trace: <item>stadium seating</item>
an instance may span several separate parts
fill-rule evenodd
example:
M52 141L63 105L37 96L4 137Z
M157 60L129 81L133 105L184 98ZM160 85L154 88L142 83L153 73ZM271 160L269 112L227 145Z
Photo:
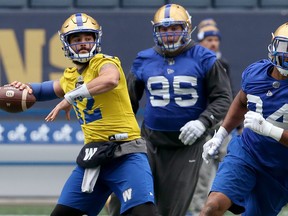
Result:
M27 4L27 0L0 0L0 8L19 8L26 7L28 3Z
M72 5L73 0L30 0L30 5L28 5L32 8L60 8L71 7ZM10 0L13 1L15 0Z
M139 7L140 8L149 8L153 7L157 8L162 6L162 5L166 4L166 1L164 0L122 0L122 5L120 5L124 8L135 8Z
M108 8L127 9L131 8L140 9L155 9L160 7L168 3L172 3L179 4L186 8L191 9L207 9L221 9L225 10L234 9L267 9L288 9L288 0L0 0L0 9L35 9L59 9L63 8L76 9L89 9Z
M217 8L250 8L257 7L258 3L257 0L214 0L214 7ZM274 0L270 0L272 1Z
M168 3L173 3L178 4L186 8L198 8L198 7L202 8L206 8L211 7L212 3L211 4L211 0L168 0Z
M271 8L282 7L284 9L283 7L286 7L287 10L288 6L288 0L261 0L260 5L260 7L267 7Z
M119 7L119 0L75 0L75 7L79 7L83 8L81 7L87 8L87 7L91 8L92 6L92 8L96 7L94 8L101 7Z

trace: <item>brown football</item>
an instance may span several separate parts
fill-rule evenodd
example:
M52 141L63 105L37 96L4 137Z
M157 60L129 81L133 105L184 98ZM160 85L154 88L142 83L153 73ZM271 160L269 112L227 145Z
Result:
M29 94L27 89L21 90L9 85L5 85L0 87L0 109L1 109L7 112L13 113L22 112L28 109L33 106L36 101L36 99L34 95L33 94Z

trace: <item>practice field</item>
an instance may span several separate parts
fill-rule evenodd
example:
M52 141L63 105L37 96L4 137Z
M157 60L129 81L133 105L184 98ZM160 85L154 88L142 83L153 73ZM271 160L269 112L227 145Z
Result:
M25 216L49 216L54 206L55 205L49 204L16 204L18 205L10 204L0 204L0 216L16 216L20 215ZM287 207L278 215L281 216L288 216L288 207ZM99 216L108 216L108 214L103 210ZM228 213L224 215L227 216L232 216L232 214Z

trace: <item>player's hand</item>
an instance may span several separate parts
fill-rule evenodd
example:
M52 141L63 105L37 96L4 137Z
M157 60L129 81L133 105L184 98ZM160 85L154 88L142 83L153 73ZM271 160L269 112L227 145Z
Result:
M206 129L202 122L198 120L194 120L187 122L180 130L181 132L179 136L179 138L185 146L186 145L191 145L204 133Z
M211 159L215 159L218 157L219 149L223 141L226 137L228 134L228 133L224 127L220 126L219 130L214 134L213 138L206 142L203 146L203 150L202 157L205 163L207 164L209 163Z
M244 128L248 128L261 135L268 136L273 138L278 141L279 141L281 137L284 130L281 128L275 126L271 123L265 120L262 115L256 112L250 111L248 111L245 115L244 124Z
M66 115L66 119L69 120L70 120L70 111L72 107L72 105L65 99L64 99L59 103L58 103L52 111L47 115L45 119L47 122L50 121L54 121L61 110L64 110L66 114L64 115Z
M33 90L29 84L27 84L17 81L13 81L13 82L9 84L9 85L13 86L18 89L21 90L27 89L29 94L32 94L33 92Z

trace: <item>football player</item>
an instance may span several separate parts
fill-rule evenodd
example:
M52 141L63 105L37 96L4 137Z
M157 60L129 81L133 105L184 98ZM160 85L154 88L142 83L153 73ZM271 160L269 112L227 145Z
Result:
M256 62L248 66L243 72L241 89L234 100L226 116L222 125L212 139L205 143L203 147L203 159L207 162L216 155L223 140L232 130L244 120L244 129L242 135L238 137L234 137L228 145L228 152L223 161L220 165L213 183L210 194L206 203L200 214L202 216L217 216L223 215L228 210L236 214L259 216L267 215L271 216L276 215L280 212L282 207L286 205L288 201L288 168L287 164L288 152L288 123L287 119L288 95L287 91L288 85L288 22L279 27L272 35L272 41L268 48L269 52L269 60L265 59Z
M127 79L130 96L134 112L137 112L144 90L146 97L144 120L142 126L142 135L147 140L148 154L154 178L155 196L159 214L167 216L181 216L185 215L192 198L198 178L198 174L202 163L202 149L207 133L207 129L212 127L223 118L232 100L231 89L229 79L222 66L218 61L214 53L207 49L194 43L191 38L192 28L191 18L188 12L182 6L175 4L167 4L158 9L153 20L153 34L155 43L154 47L139 52L132 66L131 72Z
M71 118L69 110L73 107L83 131L85 138L85 144L77 159L78 164L68 179L62 191L57 204L50 216L67 216L98 215L110 194L114 192L121 201L121 214L126 215L148 216L156 215L156 209L154 203L154 196L152 175L147 156L145 140L140 137L140 129L131 106L125 76L121 66L120 60L116 57L101 54L101 40L102 32L101 27L96 20L84 13L76 13L67 19L59 32L65 56L75 63L75 67L67 68L59 81L49 81L41 83L34 83L27 85L16 81L10 84L22 89L26 88L35 95L38 101L42 101L65 97L46 117L46 121L54 121L60 111L65 110L67 119ZM106 148L103 154L98 149ZM111 151L112 157L107 156ZM91 162L89 166L84 164ZM95 166L90 168L91 164Z

